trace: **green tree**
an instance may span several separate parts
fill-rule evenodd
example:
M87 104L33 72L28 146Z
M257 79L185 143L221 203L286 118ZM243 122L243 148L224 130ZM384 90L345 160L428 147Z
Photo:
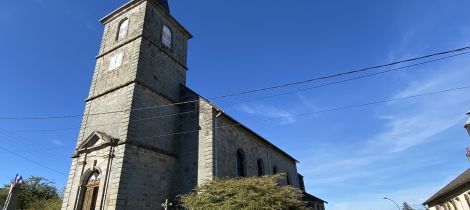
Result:
M285 177L281 175L256 177L230 179L217 179L201 186L191 193L181 196L179 200L184 208L195 210L203 210L207 209L222 210L270 210L274 209L283 210L296 210L307 209L306 202L302 201L302 192L298 189L288 186L280 186L278 183Z
M2 188L0 188L0 206L1 208L4 204L8 195L9 190L9 186L6 186L6 185Z
M409 205L407 202L404 202L403 205L402 210L415 210L410 206Z
M61 197L60 193L55 186L55 183L45 178L41 177L36 177L32 176L26 180L24 185L22 187L20 195L18 201L18 209L51 210L60 209L61 201ZM8 194L10 186L8 183L4 188L0 189L0 205L4 205L4 203Z

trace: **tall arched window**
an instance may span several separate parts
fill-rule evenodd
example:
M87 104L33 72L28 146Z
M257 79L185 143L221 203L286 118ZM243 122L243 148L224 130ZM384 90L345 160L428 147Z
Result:
M97 171L95 172L94 172L90 175L84 188L84 193L83 197L82 210L94 210L97 202L97 198L99 190L100 176L99 172Z
M169 27L165 25L163 26L162 37L162 42L165 47L170 48L171 48L172 42L172 33Z
M265 174L264 171L264 164L262 159L258 159L257 163L258 175L259 176L263 176Z
M243 152L244 151L238 150L237 153L236 161L237 173L237 177L242 177L246 176L246 167L245 156Z
M291 182L290 177L288 172L286 172L286 177L287 185L291 185Z
M127 36L129 23L129 19L125 18L127 19L122 20L119 25L118 29L118 33L116 37L116 40L120 40L126 38Z

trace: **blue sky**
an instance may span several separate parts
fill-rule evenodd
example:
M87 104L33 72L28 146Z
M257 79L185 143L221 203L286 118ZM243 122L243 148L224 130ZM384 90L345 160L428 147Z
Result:
M213 101L227 112L300 160L299 171L304 175L308 191L330 202L326 209L393 210L394 205L380 198L387 196L401 203L406 201L417 206L468 167L464 151L470 140L464 129L465 114L470 108L470 96L466 90L302 117L298 114L384 99L411 95L470 85L470 54L459 57L368 78L284 96L229 106L237 102L348 78L341 78L223 100ZM470 45L470 2L462 0L442 1L417 0L413 1L289 1L267 0L245 1L190 1L170 0L171 13L196 36L191 40L188 58L188 86L208 97L268 86L381 64L397 60ZM93 71L103 28L98 20L127 1L108 1L33 0L29 1L1 1L0 6L0 55L2 78L0 84L0 116L26 117L82 113ZM0 145L38 163L67 174L70 164L70 159L78 134L78 129L39 133L23 132L30 130L72 128L79 127L81 118L41 121L12 121L0 120ZM59 186L64 186L67 177L0 150L1 165L0 182L5 184L18 172L25 176L38 175L54 179ZM284 117L276 121L259 121L274 117Z

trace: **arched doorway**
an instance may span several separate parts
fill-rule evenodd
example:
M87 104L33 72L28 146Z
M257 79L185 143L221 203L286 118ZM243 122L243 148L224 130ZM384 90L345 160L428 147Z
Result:
M99 189L100 179L100 175L98 171L97 171L95 172L94 172L90 175L84 188L84 194L83 201L82 210L94 210L96 205Z

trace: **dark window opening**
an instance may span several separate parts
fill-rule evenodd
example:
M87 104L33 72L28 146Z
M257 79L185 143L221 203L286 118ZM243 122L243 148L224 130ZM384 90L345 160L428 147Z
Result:
M237 152L237 160L236 164L237 168L237 177L242 177L246 176L245 156L243 152L240 150L238 151Z
M258 159L257 163L258 171L258 176L262 176L265 175L264 172L264 164L262 159Z

